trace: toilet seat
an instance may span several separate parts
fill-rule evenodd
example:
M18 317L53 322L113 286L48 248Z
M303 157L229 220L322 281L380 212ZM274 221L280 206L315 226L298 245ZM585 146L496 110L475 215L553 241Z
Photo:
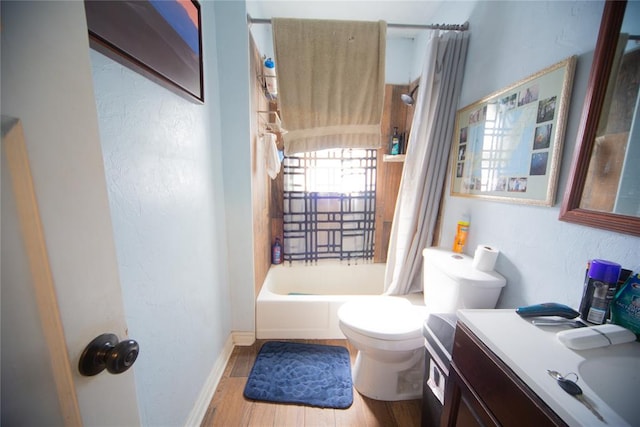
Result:
M349 328L367 337L388 341L403 341L422 338L422 324L427 315L424 307L415 306L405 299L396 297L380 296L370 299L349 301L341 306L338 313L340 321Z

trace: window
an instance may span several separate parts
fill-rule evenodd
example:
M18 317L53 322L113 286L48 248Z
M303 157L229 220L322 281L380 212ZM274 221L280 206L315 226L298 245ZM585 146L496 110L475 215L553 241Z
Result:
M284 261L314 261L322 259L354 260L358 259L371 260L374 254L375 189L377 153L372 149L333 149L296 154L284 158Z

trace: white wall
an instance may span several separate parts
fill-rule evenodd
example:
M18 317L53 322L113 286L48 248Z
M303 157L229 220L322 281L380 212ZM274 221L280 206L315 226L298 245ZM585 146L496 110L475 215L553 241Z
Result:
M221 110L221 150L220 154L223 164L223 175L225 190L225 199L229 276L231 297L232 331L255 331L255 294L254 287L252 201L251 195L250 102L249 88L250 80L257 77L249 75L249 32L246 22L246 10L244 1L215 1L214 6L216 17L215 24L220 78L219 95Z
M406 85L416 78L411 74L417 58L415 54L415 40L412 38L387 38L386 49L385 78L385 84Z
M500 307L514 307L525 304L555 301L577 307L580 299L585 266L588 259L602 258L618 262L627 268L637 269L640 265L638 257L640 238L558 221L559 209L569 172L589 73L603 6L603 1L578 1L564 2L550 1L524 2L492 1L478 3L470 18L471 36L460 103L462 107L530 75L571 55L579 55L570 106L556 205L550 208L525 206L449 196L448 181L442 228L441 246L449 248L452 244L456 223L464 213L469 213L471 218L469 240L465 252L472 255L477 244L490 244L502 250L496 269L507 277L508 283L499 302Z
M232 141L221 137L220 96L214 7L212 3L202 2L203 43L205 63L205 104L198 104L181 97L95 51L90 51L108 193L129 331L141 344L141 353L136 365L136 386L143 425L184 425L231 330L231 312L227 268L227 254L222 165L223 152Z

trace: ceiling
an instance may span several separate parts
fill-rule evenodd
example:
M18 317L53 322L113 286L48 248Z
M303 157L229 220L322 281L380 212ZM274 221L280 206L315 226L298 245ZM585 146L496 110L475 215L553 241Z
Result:
M425 25L438 23L455 24L461 24L467 21L475 5L478 0L416 0L412 1L398 0L375 1L367 0L334 1L330 0L296 0L292 1L260 0L246 0L248 14L255 19L269 19L276 17L311 19L360 20L371 21L384 20L388 23ZM401 37L412 38L422 30L388 28L388 38Z

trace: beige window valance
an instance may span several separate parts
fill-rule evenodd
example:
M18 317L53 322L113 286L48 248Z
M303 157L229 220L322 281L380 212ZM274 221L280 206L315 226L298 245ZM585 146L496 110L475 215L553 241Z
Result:
M384 99L386 33L386 22L307 20L273 18L272 22L279 93L279 103L283 126L289 132L284 135L285 154L333 148L379 148L381 144L380 125Z

